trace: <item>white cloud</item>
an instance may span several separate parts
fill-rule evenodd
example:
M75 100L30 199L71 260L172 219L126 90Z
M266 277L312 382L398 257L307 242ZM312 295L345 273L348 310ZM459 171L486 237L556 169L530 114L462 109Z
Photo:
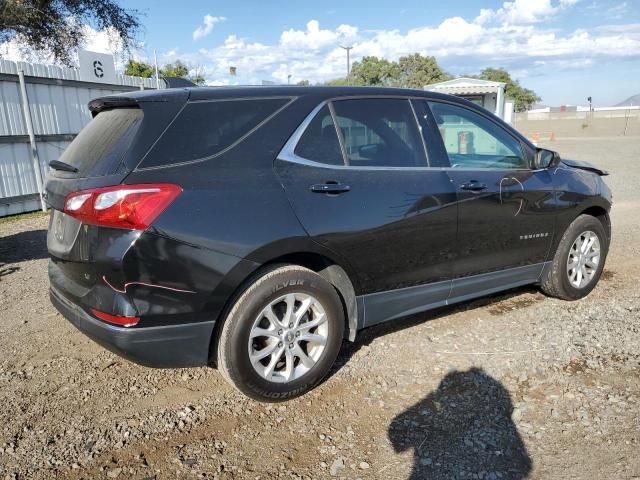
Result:
M367 31L362 32L355 26L341 25L334 29L323 29L317 20L308 21L305 30L292 29L282 32L277 43L266 44L231 35L222 44L210 49L202 49L196 54L197 62L204 66L206 77L219 84L234 83L258 83L262 80L285 82L290 74L293 82L305 79L315 82L344 76L346 68L346 55L339 45L352 44L351 58L356 61L364 56L373 55L395 60L401 56L416 52L426 55L434 55L443 66L454 74L473 73L486 66L502 66L522 72L533 72L551 65L569 68L587 68L604 59L617 58L640 58L640 25L634 24L597 29L562 32L534 22L551 9L565 8L559 3L555 6L548 2L542 2L535 8L524 11L519 0L504 3L502 14L510 17L509 22L469 20L459 17L448 18L438 25L422 27L403 32L398 30ZM238 77L232 77L228 74L230 65L237 67ZM570 0L565 0L564 4L569 6Z
M598 26L594 30L598 32L605 33L628 33L632 34L635 33L640 32L640 23L633 23L631 24L610 24Z
M630 10L628 2L625 1L609 8L608 7L604 13L607 19L615 20L623 19L625 15L628 15Z
M496 16L505 23L510 24L522 24L539 22L548 18L557 12L557 7L553 7L550 0L515 0L512 2L505 2L502 8L497 11Z
M280 45L284 48L300 48L313 50L317 50L325 47L329 45L334 45L340 40L346 38L354 38L357 34L357 28L346 25L340 25L335 31L320 29L318 20L312 20L307 23L306 31L295 30L291 29L282 33L280 37Z
M212 16L208 14L203 17L203 24L199 26L194 30L192 35L194 41L199 40L207 36L211 33L213 29L215 24L226 20L226 17Z
M201 49L198 54L202 55L202 63L208 78L215 78L218 83L226 77L233 83L259 83L263 80L285 82L291 73L293 83L305 79L316 80L344 76L346 67L345 53L339 46L358 42L358 28L350 25L340 25L335 30L321 29L318 20L310 20L303 31L292 29L282 32L276 45L268 45L231 35L227 37L223 44L211 49ZM230 66L236 66L239 77L229 77L228 71Z
M580 0L560 0L555 6L551 0L514 0L505 2L502 7L496 10L488 9L481 9L480 14L475 18L475 23L484 24L490 21L496 21L505 24L514 25L531 24L540 22L548 19L554 16L561 10L572 7Z
M554 68L592 68L611 59L625 59L640 60L640 23L605 25L588 29L564 30L549 27L542 19L569 11L576 0L547 0L531 1L514 0L506 2L497 10L482 9L475 18L450 17L436 25L428 25L406 31L394 30L361 30L356 26L344 24L325 29L317 20L312 19L302 28L284 30L273 43L258 42L236 35L231 35L213 47L187 51L176 48L157 53L160 65L180 59L203 72L209 84L221 85L236 84L258 84L263 80L286 82L290 74L292 82L308 80L314 83L344 76L346 71L346 52L339 46L352 45L351 59L358 62L363 56L374 55L392 60L413 53L433 55L446 70L454 74L474 73L488 66L505 67L521 76L552 73ZM94 30L88 43L94 50L105 51L117 47L117 42ZM232 66L237 68L237 76L231 76L228 69ZM6 45L0 47L0 56L5 54ZM152 61L141 53L138 58Z
M110 27L104 30L98 31L89 26L85 25L83 28L84 37L85 35L84 49L100 53L107 53L116 55L123 51L123 41L118 32L114 29Z
M124 47L124 43L118 32L114 29L110 27L103 30L97 30L85 24L82 29L84 40L81 44L81 48L87 50L100 53L106 53L114 55L116 63L116 67L121 67L123 63ZM24 42L21 42L19 38L14 38L13 40L0 44L0 57L7 60L33 62L31 63L51 64L56 62L52 55L48 52L38 51L25 46ZM72 63L76 63L75 55L71 55ZM140 52L134 51L132 55L136 55Z
M479 15L475 18L474 23L476 23L482 25L489 22L490 21L495 17L495 11L491 9L487 9L483 8L482 10L481 8Z

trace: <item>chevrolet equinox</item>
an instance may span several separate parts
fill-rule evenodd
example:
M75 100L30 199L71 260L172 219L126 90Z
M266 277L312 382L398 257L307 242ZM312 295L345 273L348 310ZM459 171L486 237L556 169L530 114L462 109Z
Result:
M44 196L52 210L48 234L50 297L56 308L75 326L103 346L135 362L156 368L216 365L231 384L255 400L276 401L298 396L317 385L330 370L344 339L354 340L358 330L386 321L527 284L537 284L546 294L571 301L586 296L601 276L610 241L611 192L601 178L607 173L592 165L562 158L555 152L538 148L496 116L464 99L419 90L349 87L281 87L190 88L120 94L92 100L88 106L94 118L51 166Z

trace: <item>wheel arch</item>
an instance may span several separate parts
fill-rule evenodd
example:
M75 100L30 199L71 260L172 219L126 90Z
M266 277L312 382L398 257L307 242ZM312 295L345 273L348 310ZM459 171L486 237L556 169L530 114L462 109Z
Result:
M586 214L595 217L599 219L605 228L608 236L608 240L611 241L611 222L609 213L608 209L601 205L596 204L583 209L579 214L580 215Z
M359 310L354 285L347 271L338 263L334 259L316 252L301 251L282 255L271 260L265 264L262 268L269 268L270 266L282 264L292 264L301 266L309 269L315 272L331 283L338 293L340 297L345 315L346 326L345 332L349 341L354 341L359 322Z
M358 329L363 323L361 319L364 313L357 300L355 286L346 268L335 257L316 250L308 249L304 250L294 250L277 256L269 257L261 253L257 255L252 255L252 261L256 267L251 271L246 273L243 280L239 282L237 287L228 298L220 312L212 333L209 352L210 361L214 362L217 357L217 347L219 336L228 314L238 298L250 286L254 279L281 265L298 265L309 269L319 274L335 288L340 298L345 316L345 336L350 341L354 341Z

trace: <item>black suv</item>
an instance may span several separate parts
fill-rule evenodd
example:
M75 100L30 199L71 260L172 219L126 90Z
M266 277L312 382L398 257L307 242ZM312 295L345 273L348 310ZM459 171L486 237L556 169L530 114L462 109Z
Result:
M147 366L180 367L216 364L231 383L247 395L260 400L287 399L314 387L329 371L344 338L353 341L359 329L415 313L527 284L539 284L548 295L575 300L592 291L601 274L610 241L611 193L601 178L606 173L588 164L560 159L555 152L539 149L497 117L461 98L414 90L347 87L236 87L179 89L122 94L93 100L89 106L94 118L52 166L45 195L53 210L48 234L50 294L54 306L79 329L115 353Z

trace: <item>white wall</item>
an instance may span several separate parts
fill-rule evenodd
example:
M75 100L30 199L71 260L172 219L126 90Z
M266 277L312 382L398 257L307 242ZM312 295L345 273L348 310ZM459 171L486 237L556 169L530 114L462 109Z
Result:
M513 124L515 107L515 103L513 100L509 99L505 99L504 113L503 120L507 123L511 125Z
M30 145L25 139L27 131L17 72L23 70L26 77L26 87L36 140L41 172L43 180L48 170L48 162L58 158L70 142L68 138L61 139L60 135L75 135L92 119L87 105L92 98L133 90L142 84L147 88L155 88L155 79L119 76L115 85L79 82L78 70L69 68L0 60L0 73L5 74L0 84L0 217L39 208L39 200L32 200L33 196L38 194ZM28 77L37 77L59 79L59 84L32 83L38 79Z
M490 112L495 113L496 111L496 94L485 94L484 97L484 108L490 111Z

